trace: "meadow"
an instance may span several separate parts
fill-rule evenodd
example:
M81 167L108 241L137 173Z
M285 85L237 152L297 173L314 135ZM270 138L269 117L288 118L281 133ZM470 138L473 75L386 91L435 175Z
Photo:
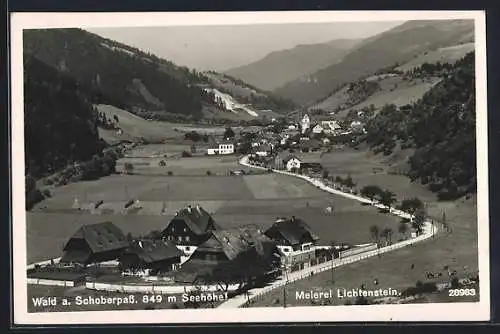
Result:
M33 210L27 214L27 257L29 263L43 260L61 255L64 244L79 227L86 224L110 220L126 233L130 233L135 236L145 235L153 230L163 230L177 210L189 205L200 205L213 214L215 221L222 227L227 228L250 224L266 229L279 217L289 217L294 216L304 219L321 239L321 244L327 244L332 241L356 244L370 242L369 226L376 224L382 229L388 227L397 232L398 218L380 213L375 209L344 198L323 192L302 180L287 176L274 174L257 174L241 176L172 176L114 175L95 181L78 182L53 189L53 197L42 202ZM123 204L130 199L138 199L144 208L136 213L125 214ZM90 210L91 213L70 209L77 197L81 207L89 206L101 200L105 202L97 210ZM326 213L326 206L334 206L334 213Z
M294 282L288 286L287 299L292 305L311 305L310 301L295 301L295 291L314 289L358 288L364 283L368 289L377 288L390 288L402 290L415 285L417 281L427 282L426 272L441 272L443 276L434 282L449 282L446 266L452 270L456 270L459 277L477 276L478 267L477 202L475 195L469 199L463 198L455 201L441 202L436 200L436 195L417 182L411 182L405 176L387 174L387 165L383 163L386 157L376 156L366 151L346 149L342 151L322 154L322 162L331 175L351 175L358 189L365 185L374 184L394 192L399 202L405 198L418 197L425 202L428 215L437 222L441 221L444 213L447 224L450 226L451 232L442 231L433 239L399 250L384 255L380 258L369 259L334 269L334 281L332 285L332 274L329 270L305 280ZM283 291L279 289L257 300L253 306L273 306L276 300L282 298ZM445 296L431 296L424 300L451 301ZM337 305L344 304L346 300L332 299L332 304ZM378 281L378 286L373 285L375 277Z

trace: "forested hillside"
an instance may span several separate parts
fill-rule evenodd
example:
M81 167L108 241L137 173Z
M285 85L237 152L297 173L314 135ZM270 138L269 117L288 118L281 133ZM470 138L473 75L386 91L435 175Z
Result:
M476 168L475 119L476 115L475 104L475 91L474 54L470 53L454 65L433 65L425 64L419 68L414 70L415 74L433 72L438 72L446 78L430 90L416 103L398 108L393 105L386 106L371 120L366 125L366 133L361 140L367 142L374 151L390 155L397 146L414 149L414 153L409 160L409 175L412 180L418 180L429 187L433 191L438 192L439 199L453 199L476 190Z
M24 49L26 54L30 54L48 65L70 74L83 84L88 85L91 89L96 103L110 104L133 111L144 109L159 113L180 114L195 117L201 117L202 99L201 89L194 84L208 80L203 75L141 51L137 49L103 38L80 29L48 29L44 30L27 30L24 34Z
M46 65L34 58L30 58L25 61L24 84L24 102L26 169L29 174L36 177L65 166L69 161L88 160L96 153L102 150L103 145L98 136L96 121L97 116L86 94L74 79Z
M111 173L114 169L116 158L111 152L103 152L106 145L99 139L97 129L97 114L87 96L88 92L71 77L46 65L35 58L27 56L25 59L24 86L25 166L26 182L26 202L28 210L34 203L41 200L50 193L44 194L38 190L35 183L36 179L53 173L73 163L90 161L92 163L81 163L79 170L67 170L65 177L84 178L94 178ZM68 182L65 178L60 182Z

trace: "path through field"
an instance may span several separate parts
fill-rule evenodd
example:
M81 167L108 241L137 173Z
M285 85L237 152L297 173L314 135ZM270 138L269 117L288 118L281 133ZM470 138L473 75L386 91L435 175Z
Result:
M264 287L251 289L247 294L238 295L221 304L219 307L224 308L236 308L244 305L253 299L292 282L309 277L312 275L334 268L356 262L401 248L426 240L436 234L437 230L431 222L426 221L423 228L423 232L420 236L407 240L396 243L390 246L379 248L379 249L341 259L334 259L321 264L288 274L273 282L269 285ZM273 172L297 177L306 180L322 190L344 197L373 205L378 208L387 208L383 205L373 203L369 200L360 196L346 193L336 190L324 185L321 181L305 176L286 172L278 170L273 170ZM391 213L402 218L411 218L411 215L403 211L392 209ZM239 160L242 165L258 168L263 168L250 165L248 161L248 155Z

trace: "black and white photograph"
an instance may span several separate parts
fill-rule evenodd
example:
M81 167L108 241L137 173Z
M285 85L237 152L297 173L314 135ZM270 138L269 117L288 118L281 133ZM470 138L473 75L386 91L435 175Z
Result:
M20 324L165 323L347 321L414 321L489 320L489 245L485 12L324 12L128 13L15 13L11 19L12 124L14 320Z

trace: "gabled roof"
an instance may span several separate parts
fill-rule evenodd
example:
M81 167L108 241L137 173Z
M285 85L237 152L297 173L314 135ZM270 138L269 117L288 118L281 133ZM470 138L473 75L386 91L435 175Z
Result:
M70 239L82 239L86 241L93 253L96 253L121 249L129 246L129 243L126 239L122 231L112 223L108 221L100 223L85 225L80 228ZM69 242L65 245L64 249L66 252Z
M184 254L173 244L167 244L161 241L157 240L141 240L135 243L127 249L124 253L127 254L135 254L142 260L147 263L151 263L173 258L180 257Z
M286 156L283 160L283 161L286 165L290 160L296 158L294 159L298 159L301 160L295 155L290 155Z
M207 233L209 230L209 223L213 220L209 213L201 207L198 206L193 208L189 207L185 208L178 212L176 216L171 220L175 220L179 219L183 220L193 233L200 235Z
M244 226L244 227L222 230L217 230L211 231L212 235L208 240L198 247L197 251L223 251L229 260L235 259L241 253L255 249L259 255L264 256L269 255L269 250L275 246L274 242L255 226Z
M313 240L317 240L320 238L315 235L309 225L301 219L297 218L293 218L289 219L284 219L276 221L265 233L267 236L273 230L279 232L283 237L286 240L293 245L300 244L303 239L309 237Z

